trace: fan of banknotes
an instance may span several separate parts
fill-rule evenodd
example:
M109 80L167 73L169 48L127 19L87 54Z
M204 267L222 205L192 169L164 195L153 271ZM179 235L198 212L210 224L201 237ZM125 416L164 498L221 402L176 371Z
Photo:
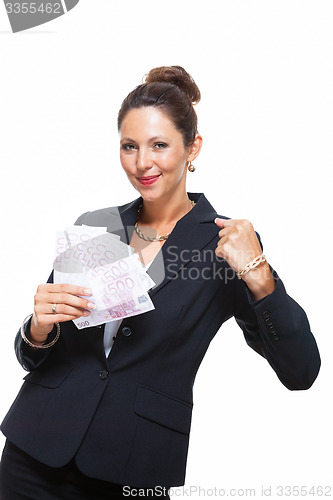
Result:
M54 262L54 283L67 283L83 286L92 290L92 295L88 299L97 305L88 317L81 317L73 321L78 329L94 326L136 315L152 310L154 306L147 291L156 284L146 272L146 268L139 260L133 248L122 242L117 235L107 232L106 228L87 226L67 226L65 230L57 231L56 244L56 256Z

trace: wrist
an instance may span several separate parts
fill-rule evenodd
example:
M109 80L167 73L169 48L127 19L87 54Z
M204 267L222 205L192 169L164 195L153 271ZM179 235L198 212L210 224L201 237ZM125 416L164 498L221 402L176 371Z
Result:
M256 267L252 269L242 276L242 280L244 281L251 292L255 299L255 300L259 300L270 294L274 291L275 287L275 281L271 273L269 265L267 262L263 262Z
M49 330L48 332L40 332L35 325L34 322L33 317L30 323L30 328L27 329L26 334L30 341L35 344L38 345L43 345L46 341L49 334L52 330L54 326L54 323L52 326Z
M34 349L46 349L54 345L58 340L60 336L60 323L55 323L49 332L46 334L38 332L36 339L29 331L32 324L33 326L33 320L32 322L33 315L30 315L24 320L21 326L21 336L24 342ZM56 326L54 335L50 335L51 334L54 329ZM49 339L50 336L54 339ZM48 343L45 342L48 341Z

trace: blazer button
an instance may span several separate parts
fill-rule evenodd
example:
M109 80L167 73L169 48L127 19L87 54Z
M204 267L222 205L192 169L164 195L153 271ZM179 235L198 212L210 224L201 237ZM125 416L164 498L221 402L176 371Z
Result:
M99 376L100 379L102 380L106 380L108 378L109 374L109 372L105 370L101 370Z
M130 327L126 326L122 328L122 334L127 337L131 335L132 333L132 331Z
M273 324L270 318L267 318L265 321L266 325L269 327L273 325Z
M265 319L269 318L270 314L269 311L265 310L262 314L263 318Z
M276 332L276 330L274 326L270 326L269 329L270 333L274 335Z

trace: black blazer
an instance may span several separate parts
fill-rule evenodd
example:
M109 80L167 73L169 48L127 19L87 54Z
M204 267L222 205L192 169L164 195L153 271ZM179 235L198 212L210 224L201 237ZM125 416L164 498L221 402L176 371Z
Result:
M196 373L210 342L224 321L233 316L241 328L249 346L266 358L283 384L289 389L307 389L312 385L319 371L320 357L304 311L286 292L282 282L275 273L276 287L272 294L256 302L243 281L238 279L224 259L218 259L214 253L218 240L218 229L213 219L218 216L203 194L189 194L197 203L193 209L179 221L148 271L157 284L149 293L156 308L146 313L123 320L109 357L105 357L103 345L103 327L94 327L78 331L72 321L61 324L61 339L51 348L43 351L30 349L17 334L16 349L19 360L28 373L17 397L2 424L2 430L9 440L38 460L54 467L65 465L75 454L78 467L86 475L121 484L140 487L175 486L184 484L192 408L192 389ZM129 243L141 198L121 207L88 212L78 219L77 224L106 226ZM160 262L162 257L164 262L162 276Z

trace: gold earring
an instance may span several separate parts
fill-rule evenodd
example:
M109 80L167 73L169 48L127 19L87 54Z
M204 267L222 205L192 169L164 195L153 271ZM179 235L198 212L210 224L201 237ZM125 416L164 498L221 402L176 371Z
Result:
M192 162L190 162L190 164L188 166L188 171L193 172L194 172L196 168L193 164L192 166Z

